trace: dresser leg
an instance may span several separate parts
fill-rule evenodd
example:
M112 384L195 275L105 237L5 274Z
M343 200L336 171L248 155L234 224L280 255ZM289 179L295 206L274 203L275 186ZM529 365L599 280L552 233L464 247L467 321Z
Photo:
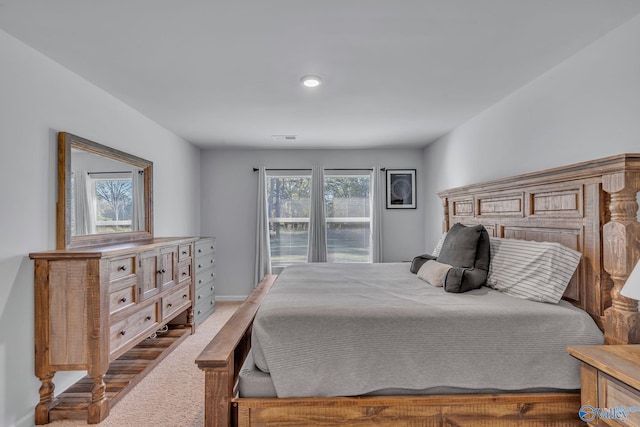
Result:
M39 425L48 424L49 422L49 412L54 403L53 395L55 386L53 382L54 372L51 372L39 377L42 386L39 388L40 400L35 409L35 424Z
M109 403L106 397L106 386L104 382L104 374L102 374L93 378L92 399L88 407L87 416L87 422L90 424L97 424L104 420L109 415Z
M194 312L193 307L191 307L187 309L187 325L191 327L191 334L193 334L195 333L195 329Z

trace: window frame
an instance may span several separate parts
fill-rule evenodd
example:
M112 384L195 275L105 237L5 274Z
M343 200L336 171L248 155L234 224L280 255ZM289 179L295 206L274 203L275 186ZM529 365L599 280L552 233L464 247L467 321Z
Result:
M325 223L328 232L329 223L347 223L349 222L367 224L369 225L368 242L368 252L367 261L330 261L336 263L345 263L349 262L364 263L372 263L372 254L373 240L372 236L373 218L373 173L371 169L326 169L324 174L323 193L323 197L326 207L326 193L325 189L327 178L355 178L359 177L364 178L368 178L369 184L368 209L369 213L368 217L328 217L325 213ZM329 250L329 243L327 240L327 260L331 256Z
M267 214L269 227L269 231L271 267L273 274L280 274L284 268L290 265L299 265L307 263L306 258L306 254L308 251L308 229L310 222L310 215L307 217L297 217L285 218L287 217L272 218L270 215L269 201L267 201ZM271 225L274 223L284 223L282 222L299 223L307 223L307 243L304 261L282 261L275 264L272 250L271 231ZM269 180L273 178L307 178L309 181L309 189L312 184L312 177L310 169L268 169L266 172L266 193L268 198L270 194L269 189ZM284 220L286 221L275 221L276 219ZM311 204L311 199L309 199L309 203ZM309 204L309 210L311 207Z
M98 231L97 234L111 233L116 232L129 232L133 231L133 208L134 188L133 171L129 172L89 172L89 184L91 187L91 191L92 201L95 205L95 216L94 220L97 231L99 227L112 227L127 226L126 222L128 222L128 230L114 231ZM97 183L100 181L130 181L130 190L131 218L128 220L119 220L116 225L116 221L103 221L99 220L100 209L99 208L99 199L97 191Z

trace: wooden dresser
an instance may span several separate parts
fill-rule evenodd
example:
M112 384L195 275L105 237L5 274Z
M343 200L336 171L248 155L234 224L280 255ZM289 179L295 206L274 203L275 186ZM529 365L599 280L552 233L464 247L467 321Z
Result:
M29 254L35 262L35 372L41 381L40 401L36 408L36 424L45 424L57 419L70 418L86 419L90 423L98 423L108 415L110 407L132 388L150 369L188 335L194 332L193 312L195 291L193 282L195 238L156 238L145 241L105 246L43 252ZM56 371L88 371L86 378L55 398L53 378ZM179 316L182 325L174 325L164 333L154 334ZM155 334L156 338L146 339Z
M194 276L195 286L195 299L194 318L196 326L201 323L215 311L215 291L216 263L216 243L215 238L209 237L199 239L195 244L195 272Z

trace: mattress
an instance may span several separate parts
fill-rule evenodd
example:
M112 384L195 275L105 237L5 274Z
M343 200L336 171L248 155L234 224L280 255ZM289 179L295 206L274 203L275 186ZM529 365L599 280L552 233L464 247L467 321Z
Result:
M258 310L252 329L252 359L258 375L266 373L277 397L308 397L355 396L402 390L414 391L468 390L516 391L525 390L574 390L580 388L579 362L566 353L565 346L603 344L603 335L588 314L564 301L557 304L542 303L516 298L485 287L462 294L450 294L429 285L409 272L408 263L381 264L310 264L287 267L280 275ZM243 396L252 393L244 389Z
M269 373L264 372L256 368L251 350L242 366L238 376L238 389L239 397L246 398L278 398L277 394ZM578 389L573 390L546 388L532 388L516 390L506 390L483 388L485 389L473 389L458 387L448 387L442 386L418 390L411 389L397 388L383 389L364 394L363 396L404 396L427 395L466 394L484 394L507 393L548 393L557 392L578 391ZM299 381L306 381L306 378L300 378Z

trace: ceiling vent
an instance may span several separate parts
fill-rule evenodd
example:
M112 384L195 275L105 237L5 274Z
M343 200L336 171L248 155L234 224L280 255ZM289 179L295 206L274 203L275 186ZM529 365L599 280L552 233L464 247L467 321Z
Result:
M272 135L272 139L275 141L280 141L284 142L291 141L296 141L297 137L296 135Z

